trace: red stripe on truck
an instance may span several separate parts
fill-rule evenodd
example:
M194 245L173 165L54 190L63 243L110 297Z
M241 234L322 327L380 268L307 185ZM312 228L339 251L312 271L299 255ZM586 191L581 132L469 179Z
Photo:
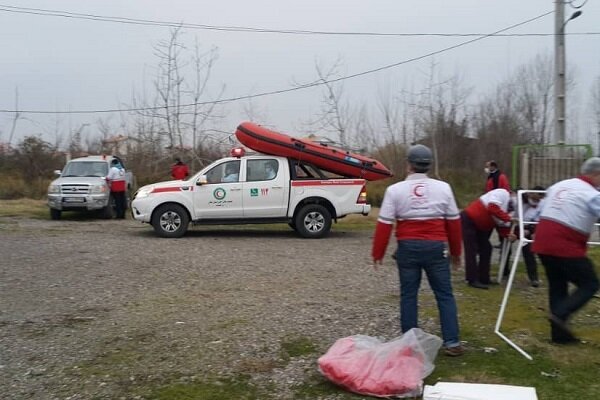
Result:
M297 181L292 181L292 187L305 186L345 186L364 185L366 180L362 179L358 179L354 180L345 179L341 180L334 179L330 180L319 180Z
M182 188L180 187L165 187L163 188L154 188L151 193L174 192L177 192L182 190ZM190 188L185 190L193 190L193 187Z

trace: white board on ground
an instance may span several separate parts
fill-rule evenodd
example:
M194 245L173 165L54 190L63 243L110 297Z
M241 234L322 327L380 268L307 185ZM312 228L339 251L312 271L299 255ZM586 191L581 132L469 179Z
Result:
M424 391L423 400L513 400L517 399L522 400L538 400L535 388L518 386L490 384L454 383L446 382L437 382L434 386L426 385Z

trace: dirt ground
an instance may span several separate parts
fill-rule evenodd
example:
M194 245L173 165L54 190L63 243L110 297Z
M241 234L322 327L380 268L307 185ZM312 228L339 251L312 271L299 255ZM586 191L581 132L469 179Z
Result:
M144 399L150 389L177 382L203 381L242 374L277 399L294 398L294 388L318 377L316 359L338 338L358 333L389 338L399 335L397 274L389 257L387 267L375 273L370 266L371 231L334 229L329 238L318 240L301 239L290 230L271 230L260 227L214 229L196 227L181 239L163 239L155 237L150 226L130 220L64 220L56 221L6 217L0 219L0 399ZM295 341L307 342L316 350L311 354L286 357L284 345Z

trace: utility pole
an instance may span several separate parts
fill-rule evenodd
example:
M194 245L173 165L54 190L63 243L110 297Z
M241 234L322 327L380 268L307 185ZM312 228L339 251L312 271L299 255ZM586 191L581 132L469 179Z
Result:
M579 10L576 11L565 21L565 0L555 0L555 83L554 87L555 95L555 134L557 144L565 144L566 138L566 61L565 38L565 27L569 21L578 17L583 13Z
M565 78L566 70L565 59L566 55L565 48L564 25L564 0L555 0L555 83L554 87L555 97L555 136L557 144L564 144L566 136L565 120L566 82Z

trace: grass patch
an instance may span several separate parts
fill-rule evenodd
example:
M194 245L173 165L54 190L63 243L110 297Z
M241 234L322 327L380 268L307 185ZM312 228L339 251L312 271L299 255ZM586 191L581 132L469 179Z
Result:
M132 348L114 348L99 356L93 360L82 364L72 370L73 374L84 378L104 376L111 376L119 378L125 378L129 371L145 356L140 352Z
M39 219L49 219L49 212L45 200L37 200L25 198L15 200L0 200L0 217L23 217Z
M373 399L373 397L367 397L352 393L332 383L318 373L316 373L311 376L309 376L307 380L301 384L293 387L294 399L301 400L325 399L329 398L339 400Z
M282 358L288 358L299 357L308 355L313 354L317 352L317 345L310 339L306 337L301 336L299 337L293 337L287 338L282 341L281 346Z
M332 230L348 230L353 231L370 230L374 230L376 225L379 212L379 208L372 208L368 216L356 214L347 215L346 217L339 219L337 223L332 225Z

